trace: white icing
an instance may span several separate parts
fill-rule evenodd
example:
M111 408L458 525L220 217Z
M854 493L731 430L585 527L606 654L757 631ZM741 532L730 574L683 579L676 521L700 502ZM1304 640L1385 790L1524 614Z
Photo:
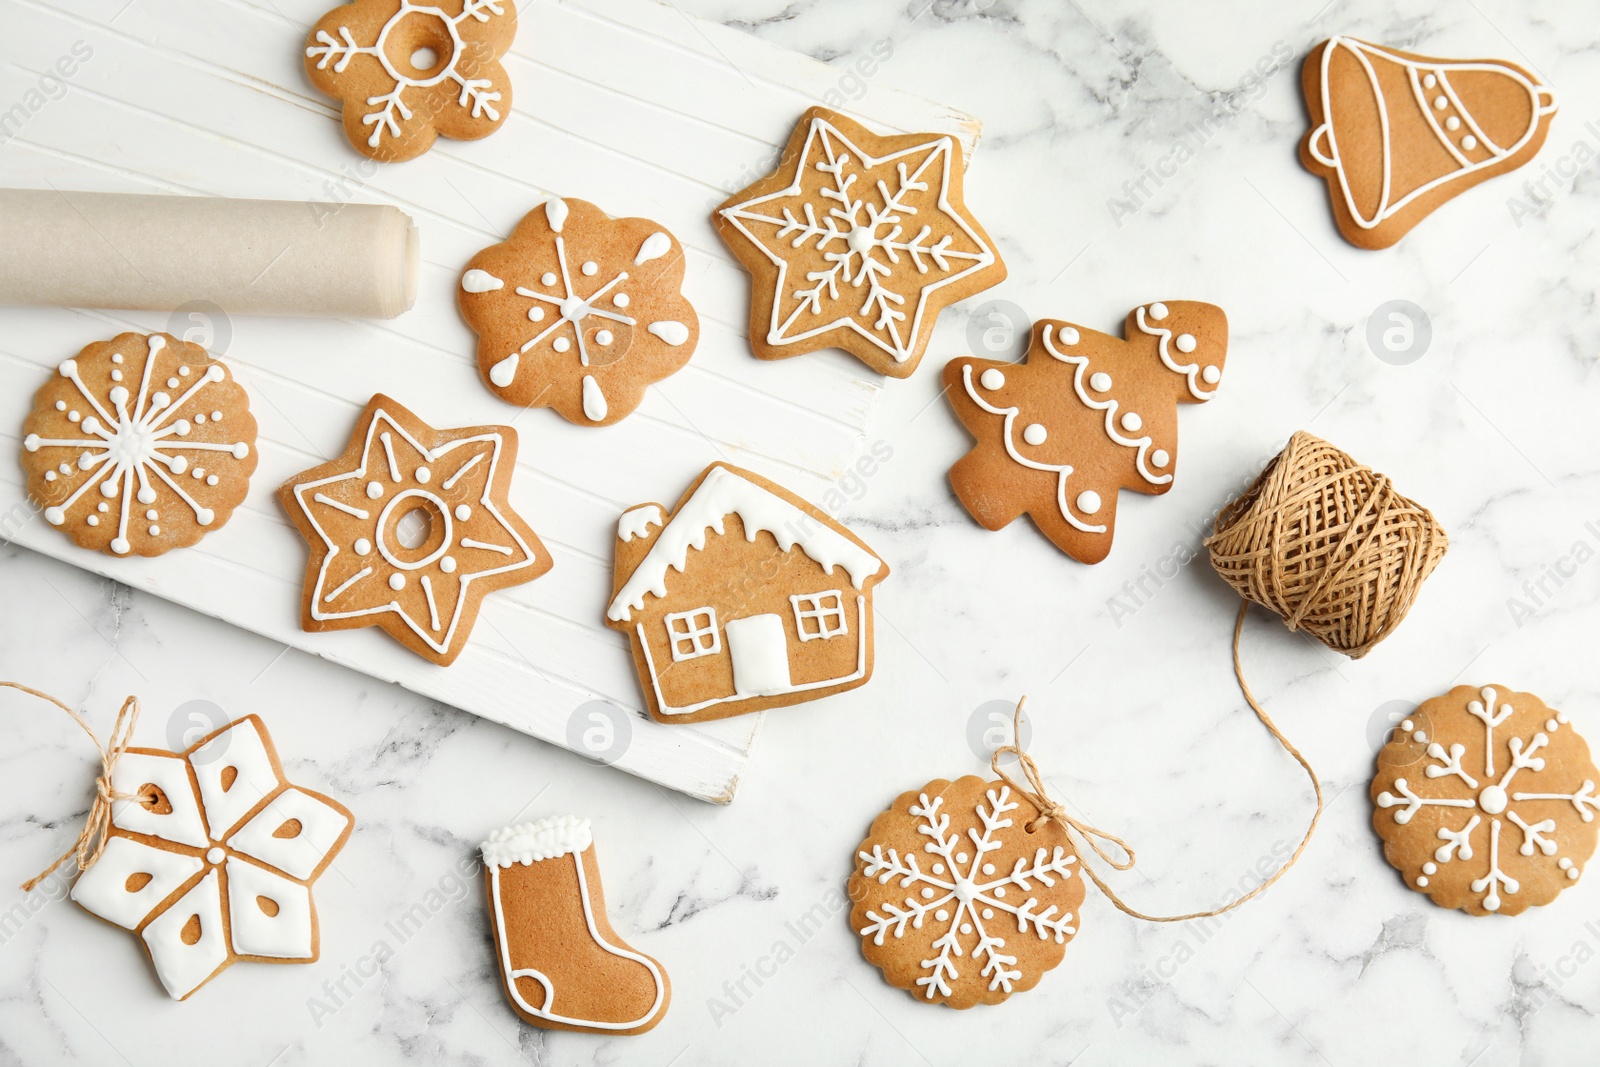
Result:
M771 534L784 552L797 547L826 571L842 565L855 589L862 590L867 580L884 568L881 559L842 534L831 523L804 513L802 509L726 467L714 466L657 537L650 550L608 606L607 617L615 621L631 621L633 611L642 608L647 596L665 597L668 569L683 573L690 549L703 550L709 532L724 533L724 518L731 513L739 515L748 540L753 541L762 530Z
M987 390L993 391L1004 387L1006 380L1004 373L997 368L988 368L981 374L979 380L982 387Z
M498 387L505 388L510 386L514 380L520 361L520 352L513 352L508 356L498 361L491 367L489 375L491 382Z
M630 276L624 270L585 296L575 290L567 261L565 240L555 226L555 231L553 242L560 273L544 272L539 283L547 288L561 286L559 295L519 286L514 291L519 295L549 305L557 314L550 324L537 332L512 353L494 365L490 372L490 382L504 389L513 382L519 363L518 357L560 332L549 344L556 353L568 352L576 341L581 366L588 366L590 362L584 336L585 320L594 317L632 326L636 320L619 312L598 308L593 306ZM541 308L534 306L527 312L530 322L540 322L545 317ZM580 273L591 277L599 269L593 262L586 262ZM614 298L613 302L619 307L627 303ZM563 202L560 213L564 221L566 208Z
M511 825L491 832L487 840L479 846L483 862L490 867L507 867L517 864L526 865L584 851L593 843L590 820L571 816L551 816L534 822Z
M1100 495L1092 490L1087 490L1079 494L1077 501L1078 509L1086 514L1096 514L1100 509L1102 502Z
M1197 346L1197 340L1192 334L1184 333L1178 335L1174 342L1175 347L1181 352L1185 354L1193 353Z
M634 266L641 266L646 263L664 256L671 250L672 244L670 236L664 232L658 231L646 238L640 247L634 260Z
M174 904L150 921L142 933L158 978L171 997L182 1000L228 963L229 948L224 934L218 871L212 870ZM194 945L184 944L181 933L193 917L199 917L200 937Z
M597 382L592 375L585 375L582 380L582 399L585 416L596 423L606 418L608 411L608 405L603 392Z
M1048 437L1048 432L1046 427L1039 423L1031 423L1023 430L1023 439L1028 445L1036 446L1044 444Z
M1168 464L1170 457L1166 450L1157 449L1150 454L1150 462L1153 467L1158 469L1163 468Z
M973 224L948 198L953 174L963 161L953 139L945 135L877 158L865 153L825 117L813 117L789 187L722 209L721 216L756 246L776 268L775 297L765 340L774 347L800 343L842 327L851 330L902 364L911 357L923 335L931 295L996 263L995 253ZM803 193L803 177L813 168L832 175L832 188L822 190L822 202L805 205L803 220L786 207L777 216L761 210L769 203L793 198ZM788 277L790 250L809 244L827 258L829 268L807 274L808 288L794 289ZM924 191L937 181L939 218L913 224L914 209L902 201L913 192ZM897 176L893 191L886 180L874 184L880 206L867 200L857 173L893 162ZM820 319L825 295L836 299L846 286L853 292L838 317L802 327L801 318ZM955 227L935 240L932 220ZM956 237L964 235L973 252L951 247ZM908 322L906 307L913 285L917 291ZM928 280L936 267L941 276Z
M338 843L350 821L343 812L297 787L291 786L276 796L257 814L236 831L227 843L230 848L275 867L295 878L305 880L311 877ZM301 823L300 833L292 837L280 838L272 835L292 819Z
M476 268L468 270L464 275L461 284L463 290L470 293L480 293L498 290L504 286L504 281L486 271Z
M1476 163L1468 160L1438 126L1436 118L1424 100L1420 65L1384 48L1338 35L1326 42L1320 65L1321 110L1325 120L1313 133L1307 145L1314 158L1335 172L1349 214L1359 228L1372 229L1434 189L1497 163L1521 150L1539 132L1541 120L1558 109L1555 93L1549 87L1508 66L1492 62L1458 62L1438 64L1426 77L1435 77L1443 93L1434 100L1435 110L1451 104L1490 154ZM1381 148L1381 190L1376 210L1368 217L1356 203L1334 133L1333 94L1330 89L1329 68L1335 51L1345 48L1364 71L1379 111ZM1373 61L1399 64L1408 80L1417 103L1443 148L1453 157L1457 167L1398 196L1393 186L1391 134L1388 108ZM1486 137L1449 82L1449 72L1488 72L1504 76L1508 85L1521 88L1528 96L1530 123L1513 144L1503 148ZM1460 127L1454 114L1444 123L1451 131Z
M1104 372L1096 372L1089 377L1089 384L1091 388L1097 392L1105 392L1110 390L1113 384L1111 376Z
M255 720L247 718L237 722L189 756L204 806L204 812L212 839L221 840L266 796L278 787L280 782ZM224 790L223 779L231 771L233 775L232 785Z
M724 625L728 651L733 670L735 694L740 698L778 695L792 691L793 683L789 669L788 644L782 618L776 614L766 613L730 620Z
M1169 474L1157 474L1147 463L1148 454L1153 444L1153 438L1148 435L1135 438L1124 436L1117 428L1118 401L1112 398L1096 399L1084 388L1084 381L1089 364L1089 358L1065 353L1055 347L1052 338L1052 327L1047 323L1040 337L1047 354L1074 367L1073 388L1081 403L1094 410L1104 412L1103 426L1110 439L1117 444L1135 449L1135 463L1138 473L1153 486L1171 483L1173 475Z
M569 214L569 209L565 201L559 198L550 198L545 204L546 217L550 228L554 233L560 234L563 230L565 222Z
M237 858L228 858L225 869L233 950L240 955L280 959L311 959L316 955L311 897L307 887ZM277 906L277 915L268 915L259 900L263 896Z
M619 520L617 534L618 538L625 542L630 542L636 537L648 537L651 526L659 527L663 525L664 519L660 508L653 504L634 508L624 512Z
M205 847L209 840L185 761L177 755L128 752L121 757L112 773L112 789L119 794L138 795L145 784L153 784L163 793L172 809L168 814L158 814L137 800L117 800L113 802L113 824L121 829L197 848Z
M1146 322L1145 309L1141 308L1136 311L1136 326L1144 333L1158 338L1158 353L1163 363L1168 369L1185 377L1189 391L1196 400L1203 401L1209 400L1215 392L1200 389L1195 380L1200 374L1199 363L1180 364L1169 353L1169 343L1172 338L1172 332L1164 328L1151 326ZM1213 385L1220 380L1220 369L1214 366L1207 366L1204 381ZM1164 305L1152 304L1150 318L1164 318L1167 312ZM1162 316L1155 316L1153 308L1162 307Z
M685 324L671 320L664 320L651 323L647 327L647 331L669 345L676 347L685 344L689 337L689 329Z
M72 889L71 898L96 916L129 930L135 929L165 899L191 878L200 873L204 865L191 855L155 848L127 837L110 836L99 859L78 877ZM128 880L137 875L149 875L149 881L136 891L128 891Z

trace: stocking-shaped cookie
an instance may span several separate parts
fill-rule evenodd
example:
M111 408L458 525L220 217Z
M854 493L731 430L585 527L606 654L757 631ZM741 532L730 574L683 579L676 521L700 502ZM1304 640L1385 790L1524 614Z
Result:
M1513 63L1497 60L1446 60L1404 52L1345 37L1334 37L1312 50L1303 67L1303 90L1313 127L1301 144L1302 164L1327 181L1338 227L1350 243L1373 250L1391 246L1435 209L1479 183L1528 163L1541 148L1557 105L1554 92L1535 75Z
M1126 318L1126 341L1062 321L1037 322L1024 363L1016 364L962 357L945 366L944 385L958 416L979 443L951 469L950 480L959 499L983 527L997 531L1025 512L1056 546L1082 563L1097 563L1108 554L1113 538L1118 489L1158 495L1170 490L1177 459L1177 404L1209 400L1220 380L1227 347L1227 320L1220 308L1200 302L1176 301L1138 307Z
M508 999L521 1018L538 1027L599 1033L638 1034L656 1027L670 1002L670 982L659 962L632 949L613 930L606 914L589 821L565 815L503 828L482 844L494 947Z

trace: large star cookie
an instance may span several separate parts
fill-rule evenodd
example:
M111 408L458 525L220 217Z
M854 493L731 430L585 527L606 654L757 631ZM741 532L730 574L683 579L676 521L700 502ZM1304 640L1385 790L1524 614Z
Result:
M549 570L553 562L531 527L506 502L517 451L517 437L510 427L491 426L436 430L386 396L377 395L366 405L343 456L298 474L279 489L279 500L311 547L302 606L302 626L308 633L378 625L413 651L444 666L453 662L465 645L485 594L533 580Z
M1542 146L1557 105L1555 93L1534 74L1515 64L1499 60L1445 60L1396 50L1345 37L1334 37L1313 48L1302 69L1302 88L1313 127L1300 144L1303 166L1326 179L1338 228L1350 243L1370 250L1389 247L1440 206L1479 183L1528 163Z
M1228 325L1222 309L1206 303L1174 301L1138 307L1126 318L1127 341L1062 321L1037 322L1024 363L1014 364L963 357L945 366L944 382L955 412L979 443L950 470L951 484L959 499L984 527L997 531L1025 512L1058 548L1083 563L1099 563L1111 550L1119 488L1157 496L1171 489L1177 457L1177 404L1209 401L1220 381L1227 348Z
M845 349L882 374L905 378L915 371L942 308L997 284L1006 277L1006 269L987 234L966 209L962 195L964 162L960 146L952 136L932 134L881 136L831 110L814 106L798 122L777 171L731 197L715 211L712 222L752 277L750 343L758 358L779 359L832 347Z

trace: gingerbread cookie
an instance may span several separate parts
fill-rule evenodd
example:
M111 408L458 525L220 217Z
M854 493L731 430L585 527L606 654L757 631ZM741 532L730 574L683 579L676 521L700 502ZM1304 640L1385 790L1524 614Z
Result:
M638 1034L654 1028L665 1015L671 995L669 978L659 962L629 947L611 925L606 910L589 820L565 816L495 830L481 846L493 944L507 998L518 1015L531 1024L544 1028L606 1034Z
M899 796L891 807L877 817L859 849L847 892L854 903L850 917L867 960L882 970L886 981L922 1000L958 1008L999 1003L1012 994L1034 988L1045 972L1061 963L1065 945L1077 932L1078 911L1086 894L1078 860L1065 828L1050 820L1030 832L1027 827L1041 812L1004 782L966 776L952 782L940 778Z
M650 714L659 722L704 721L817 699L861 686L871 677L873 660L872 590L888 573L888 565L847 528L822 511L772 481L720 462L704 471L669 515L659 503L630 508L619 520L608 626L628 634Z
M235 962L311 963L319 956L318 919L310 890L352 833L353 817L345 807L330 798L289 783L263 722L252 714L210 734L182 753L128 747L111 772L111 789L140 799L115 801L102 855L76 880L71 897L92 915L139 934L163 986L174 999L183 1000Z
M611 425L637 409L647 387L685 366L700 336L697 315L679 291L685 271L683 248L669 232L647 218L612 219L587 201L553 198L524 217L508 241L485 249L473 257L463 275L458 296L463 315L479 337L478 360L485 382L504 400L523 406L551 407L578 425Z
M1411 887L1429 895L1436 904L1480 916L1492 913L1512 915L1553 901L1561 890L1575 883L1596 846L1599 775L1587 745L1562 712L1553 711L1535 696L1498 687L1462 686L1422 704L1381 749L1370 791L1374 803L1373 826L1384 843L1384 855Z
M749 340L757 357L776 360L831 347L844 348L881 374L905 378L915 371L943 307L1001 283L1007 271L990 239L965 206L962 191L965 161L959 144L950 135L924 134L881 136L834 111L814 106L800 119L776 172L727 199L714 213L713 222L730 249L753 276Z
M381 162L403 161L426 153L439 135L465 141L484 137L497 130L511 110L511 81L499 60L509 49L517 29L514 0L356 0L325 13L306 40L305 67L312 83L323 93L341 100L344 130L351 144L364 155Z
M1036 322L1026 361L1017 364L962 357L946 365L945 388L958 417L979 443L949 471L952 488L970 513L986 529L999 530L1025 512L1058 548L1085 564L1101 562L1111 550L1119 488L1157 496L1171 489L1177 458L1177 404L1209 401L1220 382L1228 341L1227 319L1220 308L1200 302L1174 301L1138 307L1127 317L1124 340L1058 320Z
M311 547L302 603L302 628L312 633L377 625L418 654L441 665L450 665L465 646L485 594L533 580L549 570L553 561L535 533L506 501L517 453L517 434L507 426L487 426L436 430L388 397L376 395L367 403L342 457L297 474L279 489L279 500Z
M22 459L30 495L49 524L61 528L79 546L116 555L154 556L198 542L205 534L223 525L245 496L256 462L256 427L245 392L203 347L164 334L144 335L129 332L85 347L75 358L66 360L36 394L33 409L25 421Z
M1361 248L1380 249L1394 244L1433 211L1475 185L1528 163L1540 150L1557 107L1555 93L1530 71L1504 60L1446 60L1396 50L1345 37L1334 37L1312 49L1303 66L1302 87L1313 127L1301 142L1300 155L1305 168L1326 179L1338 228L1348 241Z

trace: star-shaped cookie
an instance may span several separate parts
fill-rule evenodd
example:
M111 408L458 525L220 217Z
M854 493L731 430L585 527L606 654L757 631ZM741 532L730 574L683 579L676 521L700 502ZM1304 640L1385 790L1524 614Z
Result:
M1098 563L1111 551L1119 488L1158 496L1170 489L1176 464L1177 404L1209 401L1220 381L1227 346L1228 324L1221 308L1200 302L1172 301L1139 306L1126 318L1127 341L1063 321L1036 322L1025 362L1014 364L963 357L946 365L943 383L957 415L979 443L949 471L953 490L972 515L986 528L997 531L1025 512L1057 547L1082 563Z
M831 347L843 348L880 373L901 378L914 373L941 309L995 285L1007 274L991 240L966 208L961 191L965 161L958 142L947 134L879 135L833 111L814 106L799 121L776 171L731 197L714 212L713 224L752 277L750 342L757 357L776 360Z
M294 476L279 489L280 501L311 547L302 606L302 628L309 633L377 625L415 652L443 666L452 663L466 643L483 597L489 592L533 580L549 570L553 562L535 533L507 502L518 438L510 427L490 426L436 430L388 397L378 394L366 405L343 456Z

